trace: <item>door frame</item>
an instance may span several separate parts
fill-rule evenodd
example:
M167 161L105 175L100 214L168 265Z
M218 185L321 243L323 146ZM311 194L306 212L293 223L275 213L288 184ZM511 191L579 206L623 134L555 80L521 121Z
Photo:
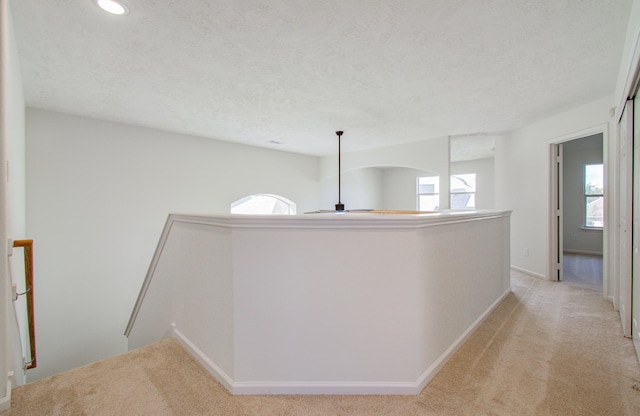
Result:
M550 281L561 281L563 270L562 258L563 238L563 145L564 142L552 143L549 145L550 152L549 156L550 160L550 195L549 218L550 223L549 266L548 276Z
M561 187L562 157L558 157L558 149L562 143L602 133L603 139L603 163L606 177L610 165L609 156L609 122L548 140L549 185L548 230L549 251L547 255L548 273L548 280L557 281L562 276L558 269L562 264L558 262L558 254L562 247L562 191ZM603 244L603 273L602 292L605 299L609 298L609 263L611 259L611 250L609 250L609 239L611 215L611 209L606 215L602 234ZM606 178L606 190L604 194L604 206L608 207L612 196L610 190L614 183L613 178Z
M639 325L640 317L640 272L639 268L640 264L640 164L637 162L640 161L640 110L640 96L636 95L633 100L634 102L633 127L632 160L632 175L631 182L632 188L631 197L632 201L631 206L631 259L630 304L631 315L630 318L630 335L633 341L638 358L640 361L640 329Z
M617 171L618 195L618 210L616 211L618 256L616 260L617 268L614 297L617 301L617 308L619 312L624 336L630 338L632 333L631 327L632 323L632 291L633 261L633 186L634 122L635 116L633 99L630 99L625 103L625 107L618 122L618 139L617 143L618 155L617 159L618 165Z

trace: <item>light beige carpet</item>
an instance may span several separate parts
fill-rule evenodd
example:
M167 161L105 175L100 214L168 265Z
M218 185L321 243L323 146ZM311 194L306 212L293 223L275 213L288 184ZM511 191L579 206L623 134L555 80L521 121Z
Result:
M610 303L603 300L600 293L588 287L537 280L516 273L512 278L513 291L425 389L418 396L231 396L173 340L168 340L116 357L32 383L14 390L11 409L1 416L30 415L378 415L640 415L640 367L631 341L622 337L619 320Z

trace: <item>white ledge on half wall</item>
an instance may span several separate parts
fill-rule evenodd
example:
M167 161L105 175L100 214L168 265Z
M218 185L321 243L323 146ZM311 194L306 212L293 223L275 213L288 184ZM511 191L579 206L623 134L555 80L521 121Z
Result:
M189 222L239 228L247 227L270 228L324 228L337 226L339 228L419 228L461 222L475 221L489 218L509 216L512 211L480 210L474 211L457 211L423 212L412 214L393 214L392 211L374 212L361 211L355 212L326 212L310 213L302 215L208 215L184 214L169 214L169 220L184 222Z
M466 211L412 215L359 213L290 216L198 215L170 214L126 331L131 349L147 345L168 336L173 336L233 394L418 394L494 308L510 293L509 221L510 211Z

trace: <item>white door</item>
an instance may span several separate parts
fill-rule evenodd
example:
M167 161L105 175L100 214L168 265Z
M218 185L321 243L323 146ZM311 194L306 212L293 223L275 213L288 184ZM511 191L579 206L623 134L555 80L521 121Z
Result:
M620 249L619 254L619 282L618 286L619 302L619 310L624 336L631 337L631 323L632 305L631 301L632 291L631 283L632 269L632 203L633 153L633 100L628 100L619 123L619 238Z
M551 176L551 222L550 267L550 280L559 281L563 281L563 184L563 143L551 144L551 163L552 167Z

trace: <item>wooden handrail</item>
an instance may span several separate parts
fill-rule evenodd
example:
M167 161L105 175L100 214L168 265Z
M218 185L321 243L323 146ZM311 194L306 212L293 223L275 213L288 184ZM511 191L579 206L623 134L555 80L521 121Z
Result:
M34 311L34 294L33 271L33 240L30 239L26 240L14 240L13 247L24 247L24 253L25 280L28 322L29 332L29 337L31 356L31 361L27 363L26 369L32 369L37 367L36 343Z

